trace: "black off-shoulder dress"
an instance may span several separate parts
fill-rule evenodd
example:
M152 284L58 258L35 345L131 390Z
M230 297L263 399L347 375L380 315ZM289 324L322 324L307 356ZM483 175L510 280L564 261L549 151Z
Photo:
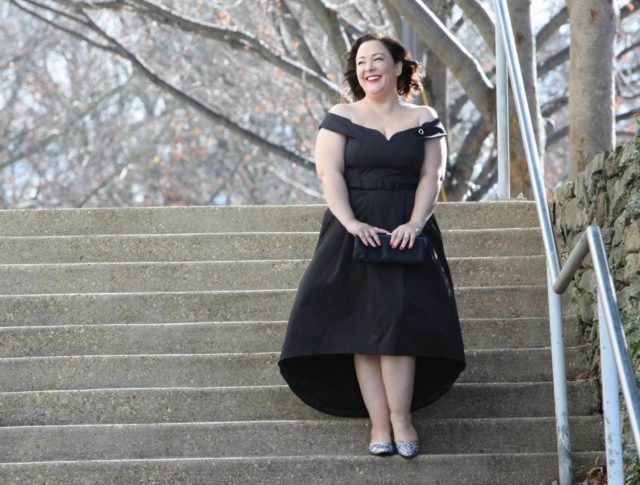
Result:
M437 400L448 391L466 366L463 342L451 275L442 244L441 232L433 214L421 232L429 238L431 260L423 264L371 264L352 260L354 239L327 207L322 220L319 235L313 256L301 279L290 314L278 365L281 374L291 389L303 402L327 414L352 417L368 417L356 375L353 354L390 355L409 355L417 357L411 410L415 411ZM394 134L388 139L379 131L354 123L346 118L329 112L319 126L346 136L344 177L348 187L350 205L357 219L389 231L410 220L425 147L425 139L447 136L439 118Z

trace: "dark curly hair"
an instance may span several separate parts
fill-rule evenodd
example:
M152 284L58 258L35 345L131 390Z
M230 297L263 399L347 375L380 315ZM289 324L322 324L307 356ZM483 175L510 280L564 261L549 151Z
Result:
M345 83L348 88L350 96L356 100L364 98L365 94L357 79L356 66L356 57L359 47L365 42L373 40L381 41L390 53L394 63L402 62L402 70L397 79L397 93L404 96L414 90L418 92L421 88L419 77L419 66L417 62L411 59L410 54L405 47L396 40L389 36L372 33L366 33L355 40L346 56L346 66L343 74Z

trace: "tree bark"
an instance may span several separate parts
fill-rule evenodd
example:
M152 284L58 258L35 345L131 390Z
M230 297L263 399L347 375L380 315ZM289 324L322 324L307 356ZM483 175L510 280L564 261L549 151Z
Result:
M484 73L476 58L454 37L431 10L420 1L412 0L396 0L393 4L396 10L403 15L419 36L449 68L482 115L493 122L495 118L495 91L494 87Z
M312 13L314 17L322 27L322 30L327 33L329 42L334 52L335 57L339 60L339 65L342 66L344 59L343 57L350 47L348 39L340 23L340 19L336 9L327 7L321 0L308 0L305 5Z
M446 190L448 199L452 201L465 201L472 193L473 189L471 177L476 163L479 159L484 141L491 132L493 127L489 124L481 116L472 126L468 132L463 143L461 144L459 152L457 153L456 160L451 169L450 181L456 181L456 183Z
M546 136L543 119L540 111L537 94L536 48L531 19L531 0L509 0L509 9L516 48L518 54L527 104L530 114L542 172L544 174L542 162L546 143ZM528 199L533 199L533 193L531 189L531 179L525 154L524 145L514 100L510 95L510 132L509 136L510 146L511 193L516 195L522 192Z
M427 62L424 73L425 79L423 88L425 93L422 102L431 106L437 111L438 115L444 126L447 134L450 130L449 116L448 109L449 104L448 73L448 68L436 54L432 52L424 42L420 42L420 52L415 53L421 57L423 53L426 54ZM451 13L452 3L447 0L428 0L427 4L434 12L444 25L448 25ZM451 177L446 178L442 189L447 200L450 198L449 193L451 181ZM447 152L447 159L446 166L452 165L451 156L451 149L449 145ZM450 140L447 141L450 146Z
M427 61L424 74L426 78L424 89L428 97L428 104L436 110L448 133L449 130L448 115L448 68L437 55L429 47L426 43L420 41L420 52L415 53L419 58L426 53ZM447 0L428 0L428 4L443 24L448 25L451 12L451 3Z
M326 77L326 73L318 62L305 39L303 29L295 15L288 5L289 2L285 0L286 1L282 1L282 11L281 15L282 21L293 41L297 42L297 46L296 50L298 55L305 65L314 71Z
M485 5L481 4L478 0L456 0L456 4L463 10L465 17L473 23L489 48L491 52L495 53L495 23L493 17L493 13L487 9Z
M616 12L611 2L603 2L599 0L568 0L571 35L569 92L569 177L574 178L585 166L588 161L598 152L611 150L615 144L614 59L614 46L616 30Z

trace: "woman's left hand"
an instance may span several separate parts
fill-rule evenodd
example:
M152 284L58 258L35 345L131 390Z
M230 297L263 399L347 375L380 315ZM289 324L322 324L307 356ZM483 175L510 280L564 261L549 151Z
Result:
M395 249L397 246L401 251L405 248L412 249L416 238L421 232L423 227L417 223L413 222L408 222L397 227L392 231L390 241L391 247Z

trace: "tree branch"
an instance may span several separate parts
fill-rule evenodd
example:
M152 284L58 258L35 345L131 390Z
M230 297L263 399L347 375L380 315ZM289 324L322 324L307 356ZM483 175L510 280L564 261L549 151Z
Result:
M567 23L569 19L568 10L565 5L540 29L536 35L536 50L540 50L559 29L563 25Z
M566 93L549 101L542 106L541 107L541 113L544 118L549 118L553 114L568 104L568 94Z
M308 0L304 3L322 27L329 37L329 42L334 52L335 57L339 60L339 65L342 66L344 53L349 49L350 44L346 35L340 24L339 16L336 9L328 7L320 0Z
M456 4L462 9L465 15L464 16L472 22L478 30L485 42L495 54L495 23L491 14L486 7L477 0L456 0Z
M55 0L59 2L75 9L82 9L86 10L95 9L111 9L118 10L124 8L125 4L124 0L100 1L83 1L61 0Z
M536 35L536 46L538 50L558 31L560 27L569 21L568 7L564 6L540 29ZM619 11L619 17L621 21L638 10L640 7L640 0L633 0L626 3Z
M416 0L396 0L393 7L410 23L421 39L448 66L483 117L493 123L495 119L495 91L494 87L486 76L477 60L456 38L452 36L436 15L421 2Z
M464 106L469 100L468 96L463 92L459 97L454 100L449 108L449 123L452 127L460 120L459 116L460 112Z
M117 177L121 175L123 171L127 169L129 165L129 162L122 167L118 167L112 174L107 177L99 184L91 190L78 202L71 204L76 208L82 208L87 203L91 200L91 198L107 186Z
M288 4L288 0L283 0L281 4L282 13L280 17L289 34L297 44L296 51L305 64L306 65L316 72L321 74L326 78L326 74L314 56L304 36L300 23L291 9Z
M498 172L497 167L493 167L489 172L487 176L480 181L475 185L475 188L466 200L469 201L479 201L498 181ZM493 160L488 163L496 164Z
M233 27L224 27L187 17L162 5L146 0L130 0L131 2L143 7L150 15L168 25L174 26L184 31L197 34L205 38L226 42L233 48L237 48L254 53L273 65L282 69L289 74L303 81L307 81L322 92L331 97L339 96L339 89L337 85L305 66L291 59L278 55L263 41L250 33Z
M569 132L569 128L568 125L560 128L552 133L547 139L546 148L558 142L563 138L567 136ZM640 111L640 107L639 107L623 113L621 113L615 116L615 122L627 119L636 117Z
M308 195L320 200L324 200L323 194L306 186L295 180L290 178L283 174L279 173L275 167L271 164L266 168L277 178L288 185Z
M563 7L539 32L536 36L536 50L539 50L542 45L547 42L552 35L563 25L568 22L568 11L566 7ZM571 47L567 46L549 57L537 68L538 76L542 76L565 62L569 60L570 48ZM632 14L640 8L640 0L634 0L629 2L619 10L620 21ZM617 58L627 50L625 49L619 53L616 57ZM632 45L632 48L638 44L637 43Z
M89 104L84 110L77 114L72 121L64 125L63 129L57 129L53 130L44 138L40 140L34 145L22 152L12 156L7 161L0 163L0 170L5 168L40 151L50 144L58 140L60 134L68 131L76 123L84 118L88 114L97 109L104 101L109 99L114 95L122 90L126 85L126 83L116 87L100 96ZM37 130L40 126L30 127L30 131ZM15 138L10 142L15 145L17 142ZM25 134L29 132L27 130Z
M402 28L401 16L393 7L393 3L389 0L381 0L382 4L386 10L395 34L395 38L401 38Z
M557 67L563 64L569 60L570 47L567 46L562 49L546 58L544 62L540 64L537 70L538 72L538 76L543 76L545 75Z
M468 195L468 189L472 187L470 179L474 170L474 166L479 157L485 139L491 132L484 119L481 116L473 125L467 134L466 138L462 144L459 152L457 153L456 160L451 169L451 178L458 181L458 185L451 190L449 198L455 200L464 200Z
M628 2L620 9L619 14L620 20L622 20L636 12L640 9L640 0L633 0Z
M70 28L47 19L38 13L27 8L17 2L17 0L10 0L16 7L43 22L57 29L65 32L72 36L77 38L95 47L112 53L116 53L115 49L107 45L102 44L93 40L77 31ZM44 9L60 15L70 19L84 24L81 20L74 17L68 14L31 0L24 0L31 5Z
M16 0L10 0L18 7L42 21L83 40L93 46L124 58L130 61L134 67L152 82L194 108L215 122L219 123L232 132L244 138L248 141L284 159L297 162L306 168L314 169L315 165L313 160L296 151L277 144L263 138L252 131L244 128L225 116L217 112L202 102L187 94L163 79L134 54L115 39L102 30L85 12L79 11L86 19L82 22L111 44L112 46L102 44L94 41L79 33L53 22L30 10L17 4ZM18 160L12 160L1 165L1 169Z
M121 56L127 59L146 77L154 84L165 90L214 121L221 124L232 132L252 143L263 148L268 151L287 160L300 163L306 167L315 167L313 161L298 152L272 142L258 135L253 131L242 127L230 119L214 110L203 102L189 95L162 78L133 53L129 50L116 39L110 36L86 15L87 20L91 23L94 30L115 46Z

